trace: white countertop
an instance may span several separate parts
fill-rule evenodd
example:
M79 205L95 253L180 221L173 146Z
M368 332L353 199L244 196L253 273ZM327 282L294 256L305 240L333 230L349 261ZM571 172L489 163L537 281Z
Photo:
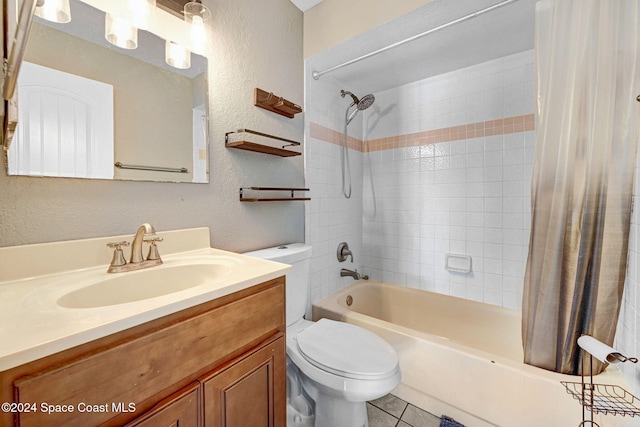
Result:
M177 265L217 257L228 260L231 266L226 273L208 283L160 296L137 301L92 308L63 308L56 303L60 297L91 282L120 275L137 274L145 270L139 270L134 272L111 274L106 273L108 263L69 271L60 271L32 277L25 277L0 282L0 372L8 369L161 317L241 290L284 275L290 270L291 266L210 248L202 248L162 255L162 246L161 253L164 264L149 269L165 269ZM7 254L6 248L1 248L0 258ZM22 252L30 253L21 247Z

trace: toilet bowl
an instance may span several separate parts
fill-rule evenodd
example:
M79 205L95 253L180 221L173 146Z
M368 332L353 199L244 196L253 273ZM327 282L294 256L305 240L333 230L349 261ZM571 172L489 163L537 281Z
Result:
M302 319L287 328L287 354L299 370L301 381L305 391L315 403L315 427L338 426L368 427L366 408L366 402L384 396L399 384L401 376L396 352L388 343L373 333L353 325L326 319L321 319L315 323Z
M249 253L245 255L291 264L293 268L286 278L287 327L286 332L287 376L287 409L288 427L368 427L366 402L386 395L399 384L401 377L398 356L392 346L374 333L354 325L327 319L311 322L303 318L308 296L310 247L302 244L291 244Z

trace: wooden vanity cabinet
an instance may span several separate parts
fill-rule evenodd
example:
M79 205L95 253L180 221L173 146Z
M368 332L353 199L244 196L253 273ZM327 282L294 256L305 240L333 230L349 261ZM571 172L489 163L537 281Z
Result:
M203 380L204 389L204 427L273 427L286 425L286 406L275 403L285 394L286 381L279 380L286 377L285 366L286 351L284 335L265 345L228 367L212 374Z
M44 425L121 426L212 426L239 427L252 426L286 427L285 317L284 276L138 326L0 373L2 401L9 402L37 404L36 411L0 414L0 425L38 426ZM41 410L41 404L66 405L74 411L46 413Z

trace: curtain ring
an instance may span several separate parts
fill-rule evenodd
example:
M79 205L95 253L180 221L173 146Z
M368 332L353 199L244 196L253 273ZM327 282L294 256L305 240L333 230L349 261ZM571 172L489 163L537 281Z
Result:
M639 94L636 98L637 101L640 102L640 96Z

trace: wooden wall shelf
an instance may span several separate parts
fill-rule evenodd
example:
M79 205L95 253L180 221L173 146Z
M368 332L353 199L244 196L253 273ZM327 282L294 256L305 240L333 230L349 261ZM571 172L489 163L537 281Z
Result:
M283 148L286 146L300 146L299 142L264 133L250 130L248 129L239 129L239 130L225 133L225 145L227 148L231 148L263 153L283 157L291 157L300 155L303 153L290 150ZM242 141L229 141L229 135L235 133L248 133L286 142L289 143L281 148L258 143L241 140Z
M296 197L294 193L297 191L309 191L309 188L293 188L271 187L241 187L239 191L239 200L242 202L260 202L283 201L307 201L312 199L310 198L304 197ZM290 192L290 197L246 197L243 190L250 190L259 192L264 191Z
M258 88L255 88L254 93L254 105L292 119L294 115L302 112L302 107L287 100L280 96L273 94L273 92L268 92Z
M249 151L257 152L284 157L289 157L301 155L301 153L275 147L272 147L260 144L244 141L238 141L225 144L227 147Z

